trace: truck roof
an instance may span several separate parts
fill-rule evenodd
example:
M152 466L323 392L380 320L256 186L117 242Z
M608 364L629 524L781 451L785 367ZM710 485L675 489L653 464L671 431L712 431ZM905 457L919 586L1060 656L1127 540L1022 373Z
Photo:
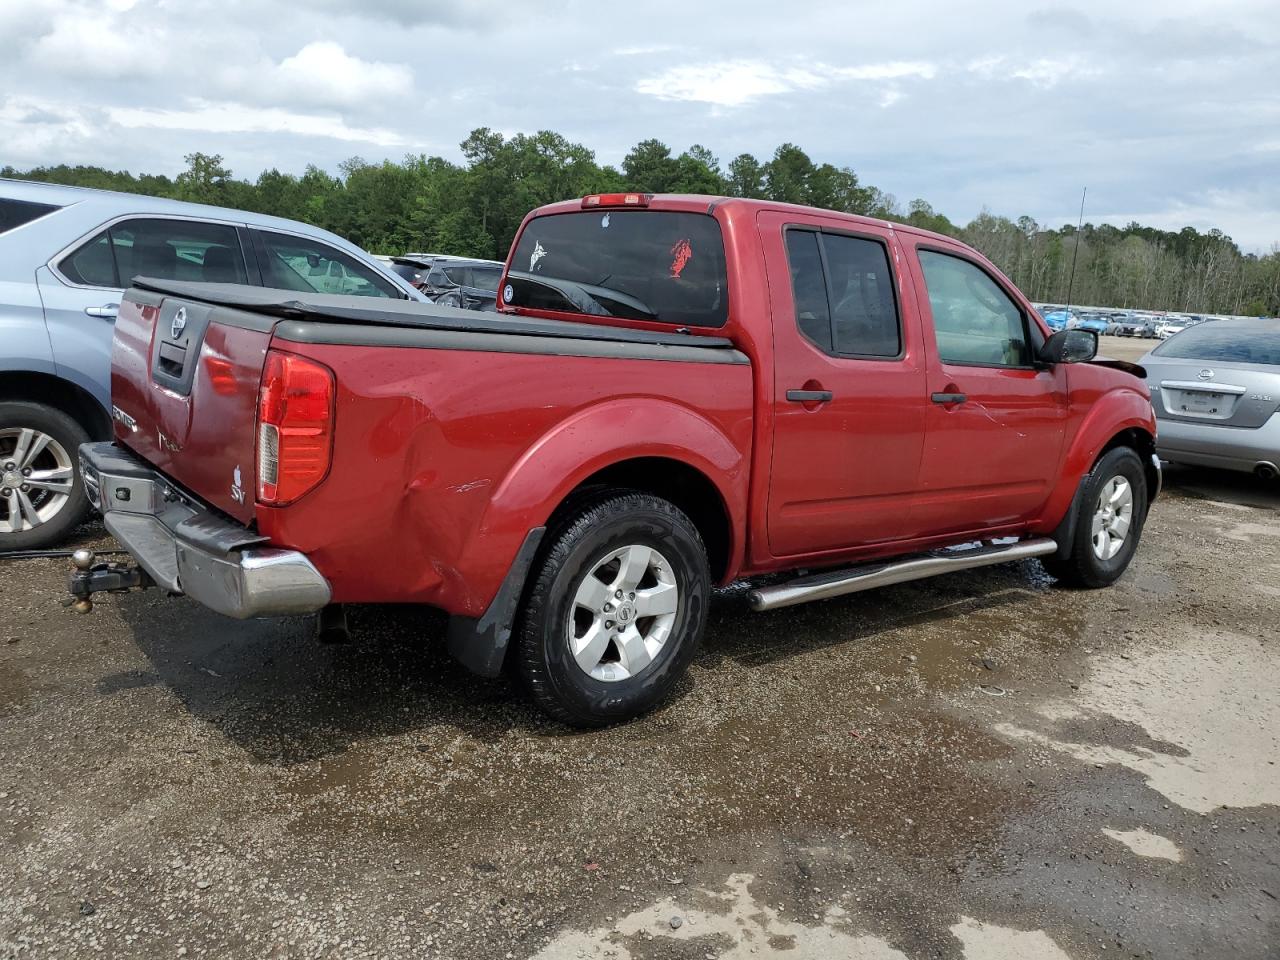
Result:
M957 242L955 238L898 222L804 205L774 201L734 197L692 194L655 194L650 197L646 209L706 213L724 207L739 208L748 210L792 212L811 216L815 214L846 221L855 225L867 225L953 243ZM577 198L548 204L533 210L529 217L578 211L583 209L582 198ZM605 208L590 208L614 210L637 209L618 206Z

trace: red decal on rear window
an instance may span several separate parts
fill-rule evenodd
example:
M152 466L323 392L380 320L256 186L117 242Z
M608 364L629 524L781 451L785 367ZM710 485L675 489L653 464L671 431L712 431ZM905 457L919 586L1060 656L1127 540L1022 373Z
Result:
M670 269L670 277L679 278L683 270L693 255L690 239L686 238L676 242L670 250L673 258Z

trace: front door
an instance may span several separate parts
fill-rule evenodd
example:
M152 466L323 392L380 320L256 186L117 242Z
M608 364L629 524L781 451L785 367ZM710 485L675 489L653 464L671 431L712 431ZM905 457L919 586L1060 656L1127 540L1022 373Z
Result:
M891 264L899 258L897 242L889 231L818 217L771 212L760 214L774 331L773 442L767 523L770 553L777 558L847 550L910 537L916 532L911 507L922 449L926 419L925 362L914 308L912 291L902 288Z
M925 329L933 328L931 360L928 375L928 429L921 469L917 515L926 536L976 532L1021 523L1039 513L1059 476L1066 412L1066 368L1039 368L1032 360L1041 340L1027 310L985 267L958 250L917 247L918 298L925 307Z

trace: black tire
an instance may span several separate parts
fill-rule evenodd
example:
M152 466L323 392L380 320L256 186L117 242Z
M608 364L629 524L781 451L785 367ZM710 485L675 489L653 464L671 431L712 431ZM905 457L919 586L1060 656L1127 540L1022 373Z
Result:
M1122 576L1132 559L1139 543L1147 514L1148 502L1145 470L1137 453L1129 447L1117 447L1104 454L1097 462L1086 479L1081 491L1080 503L1071 536L1071 550L1065 559L1055 556L1041 558L1046 570L1064 586L1093 589L1109 586ZM1133 500L1128 534L1120 549L1113 557L1104 560L1095 552L1092 528L1093 521L1100 504L1103 489L1116 477L1123 477L1130 485Z
M681 510L665 500L645 494L621 492L602 495L583 505L576 513L548 533L547 544L534 567L532 582L525 599L518 636L520 670L536 704L553 717L574 727L600 727L630 719L652 708L668 695L695 655L705 627L711 587L705 547L695 526ZM574 605L578 590L611 553L636 544L657 550L678 590L673 624L649 665L626 679L604 680L589 674L574 658L569 639L570 616L582 616L582 608ZM605 655L620 653L611 640ZM643 618L636 613L634 623L638 630Z
M50 436L70 460L72 471L72 486L67 498L57 512L36 526L15 532L10 529L10 509L4 481L6 463L11 462L6 455L14 452L16 441L12 438L0 439L0 551L20 549L42 549L57 544L85 518L89 505L78 468L78 452L80 445L90 439L84 428L75 420L64 412L42 404L22 401L0 401L0 438L4 438L6 431L28 428ZM50 466L52 455L46 452L36 459L37 468ZM27 495L38 500L44 492L28 489ZM12 481L15 472L10 470L9 475Z

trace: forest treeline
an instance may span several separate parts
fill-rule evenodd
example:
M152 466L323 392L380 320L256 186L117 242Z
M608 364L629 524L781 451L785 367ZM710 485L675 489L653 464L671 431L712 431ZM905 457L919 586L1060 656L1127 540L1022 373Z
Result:
M340 234L372 252L393 254L414 250L503 259L525 212L543 203L597 192L628 191L722 194L799 203L904 222L957 237L982 251L1034 300L1061 303L1070 295L1074 303L1165 310L1274 316L1280 313L1280 249L1261 256L1242 253L1230 237L1215 229L1202 233L1189 226L1175 233L1131 223L1125 227L1085 224L1081 232L1074 281L1070 272L1077 231L1073 224L1049 230L1027 215L1012 219L984 211L966 225L955 224L920 198L903 205L895 197L861 181L851 168L816 162L796 144L782 144L767 161L744 153L723 164L708 148L696 144L678 154L653 138L634 145L618 167L597 164L593 151L550 131L509 136L481 127L461 143L463 163L418 154L374 164L355 157L341 164L337 176L310 165L301 176L270 169L251 181L234 177L220 156L197 153L186 156L187 169L175 177L63 165L24 170L0 168L2 176L141 193L251 210L308 222Z

